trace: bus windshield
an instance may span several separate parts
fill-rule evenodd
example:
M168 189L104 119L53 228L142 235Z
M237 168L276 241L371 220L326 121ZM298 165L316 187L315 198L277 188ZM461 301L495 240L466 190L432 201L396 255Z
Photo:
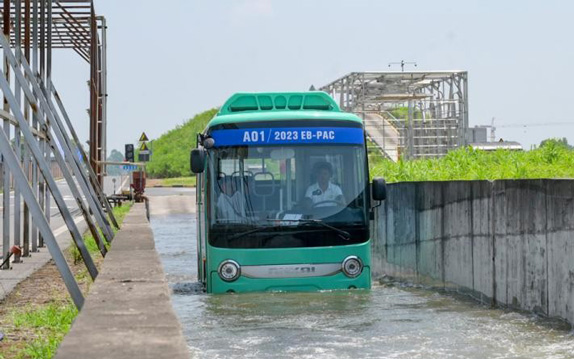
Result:
M257 146L221 146L209 151L208 187L209 239L211 245L226 248L277 248L331 246L361 243L368 240L367 187L365 150L364 145L350 144L331 145Z

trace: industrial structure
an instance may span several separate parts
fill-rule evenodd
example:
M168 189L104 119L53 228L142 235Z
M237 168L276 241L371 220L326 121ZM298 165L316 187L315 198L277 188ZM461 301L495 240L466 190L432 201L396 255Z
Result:
M45 244L54 260L77 307L81 307L84 299L58 245L50 226L50 203L53 199L92 278L96 277L98 272L83 240L82 236L54 176L54 168L63 177L102 254L108 252L105 243L110 243L114 235L112 224L117 227L117 223L100 185L103 173L101 162L105 156L106 80L105 19L95 15L93 0L4 0L1 9L3 34L0 38L3 66L0 72L0 88L4 101L0 116L4 122L0 134L0 152L2 156L2 242L0 248L2 252L2 269L8 269L11 263L19 263L22 256L27 256ZM52 49L71 49L90 64L90 157L85 153L52 79Z
M373 144L387 157L395 161L401 158L409 159L418 158L439 157L444 155L450 150L466 145L469 128L468 113L468 94L467 71L432 71L426 72L354 72L344 76L320 88L332 96L344 111L355 113L364 118L366 130Z

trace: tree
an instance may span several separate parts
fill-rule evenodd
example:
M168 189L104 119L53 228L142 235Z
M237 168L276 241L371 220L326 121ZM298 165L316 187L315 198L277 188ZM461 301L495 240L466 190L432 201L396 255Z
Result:
M113 149L112 150L109 156L108 155L107 161L119 162L123 162L124 160L124 156L120 151ZM121 166L115 165L107 165L107 174L111 176L118 176L122 174L122 170Z
M574 149L574 147L570 145L569 144L567 138L563 137L564 138L551 138L541 141L540 146L541 147L543 147L550 144L551 143L556 145L560 147L564 147L570 149Z

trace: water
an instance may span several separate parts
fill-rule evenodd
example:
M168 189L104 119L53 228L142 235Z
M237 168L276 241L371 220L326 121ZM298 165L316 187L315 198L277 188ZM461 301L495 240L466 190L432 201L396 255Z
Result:
M401 286L376 286L370 291L351 291L308 293L268 293L225 295L205 295L196 281L195 218L191 213L151 217L158 250L173 292L172 301L181 322L190 348L199 358L574 358L574 333L563 323L529 315L488 308L467 299L423 289Z

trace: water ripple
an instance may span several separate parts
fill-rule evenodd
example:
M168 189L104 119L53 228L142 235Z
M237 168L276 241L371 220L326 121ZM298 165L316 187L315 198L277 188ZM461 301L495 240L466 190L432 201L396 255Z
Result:
M191 351L201 358L455 358L574 358L574 333L562 322L488 307L450 293L441 293L419 286L391 283L374 286L371 291L330 291L315 293L255 293L232 295L205 295L201 284L196 282L195 232L195 220L190 214L151 218L158 249L173 293L172 300L183 327Z

